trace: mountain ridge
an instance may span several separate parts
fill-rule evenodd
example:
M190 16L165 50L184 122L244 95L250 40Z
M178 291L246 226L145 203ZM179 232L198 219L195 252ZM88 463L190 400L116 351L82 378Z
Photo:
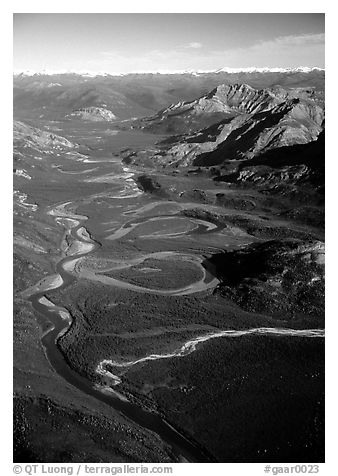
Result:
M35 120L41 118L62 120L75 109L94 107L104 107L111 110L121 120L136 118L147 117L180 101L192 101L208 93L221 84L227 84L244 83L256 89L269 88L280 86L289 90L297 88L314 88L317 94L323 94L325 85L325 71L312 70L307 72L243 72L239 73L215 72L199 74L131 74L119 76L83 76L76 74L35 75L31 76L20 75L13 78L14 88L14 112L16 119L29 120Z
M286 153L292 147L314 143L324 131L324 110L322 97L317 95L312 88L298 88L290 90L278 86L259 90L244 84L218 85L218 86L205 95L190 102L180 102L161 111L154 116L131 123L149 132L162 132L171 129L181 130L188 125L196 127L179 135L168 137L157 144L156 148L131 156L125 155L125 160L140 165L181 168L194 167L218 170L220 174L240 182L245 182L252 179L266 183L269 176L271 181L282 180L274 177L284 177L288 181L306 180L312 173L308 166L302 167L303 162L294 167L292 163L283 167L278 171L270 171L263 167L274 165L268 160L252 170L250 162L260 156L273 157L267 153L282 149ZM249 168L245 170L247 163Z
M270 110L281 104L292 101L302 101L303 109L307 103L310 110L310 104L318 104L318 107L322 106L322 98L317 96L313 88L302 88L288 89L278 86L271 88L256 89L246 84L221 84L206 94L192 101L181 101L160 111L155 115L137 120L132 123L134 128L139 128L154 133L192 133L224 120L231 120L239 116L256 114Z
M125 73L119 72L115 72L111 73L107 72L73 71L69 70L51 71L38 71L26 70L13 72L13 76L46 76L74 74L77 75L90 77L103 76L123 76L139 74L143 75L144 74L187 74L204 74L225 72L231 74L243 72L246 73L259 72L263 73L270 72L299 72L308 73L314 71L325 71L326 68L302 66L293 68L271 67L253 67L241 67L237 68L229 67L223 67L219 69L211 70L177 70L169 71L171 70L148 71L133 71Z

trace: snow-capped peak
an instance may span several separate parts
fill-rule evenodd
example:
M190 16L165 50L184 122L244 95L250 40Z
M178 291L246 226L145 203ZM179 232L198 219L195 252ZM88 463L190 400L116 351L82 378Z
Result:
M170 74L174 75L183 74L188 74L196 76L203 74L220 73L222 72L230 74L239 73L266 73L270 72L283 73L301 72L305 73L309 73L313 71L325 71L324 68L301 66L296 68L264 67L246 67L240 68L224 67L217 70L176 70L140 71L131 71L127 73L113 72L105 72L99 71L95 72L85 71L56 71L44 70L39 72L30 70L20 71L14 71L14 76L49 76L67 74L72 74L90 78L90 77L119 76L126 76L130 74L153 74L166 75Z
M324 68L314 67L301 66L296 68L264 67L252 67L238 68L224 67L214 72L217 73L221 72L232 73L239 73L241 72L246 73L261 72L259 73L274 72L301 72L308 73L312 71L324 71Z

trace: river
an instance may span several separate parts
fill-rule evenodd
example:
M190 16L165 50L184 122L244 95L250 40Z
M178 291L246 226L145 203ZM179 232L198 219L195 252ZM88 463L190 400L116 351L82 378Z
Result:
M55 275L38 283L27 290L25 295L44 322L52 323L52 327L44 333L41 340L48 360L57 373L69 383L86 394L105 403L128 418L131 422L158 434L162 440L171 446L178 461L185 460L189 462L211 462L215 460L196 443L176 429L160 415L146 410L124 398L101 391L94 386L92 382L76 373L68 364L57 343L59 337L67 331L71 324L71 317L66 310L60 311L60 307L53 308L53 304L43 298L47 290L56 289L64 289L78 278L74 273L74 259L78 260L96 250L98 244L95 240L87 231L84 225L87 219L86 215L74 213L74 205L77 209L80 203L65 202L48 208L47 213L55 219L57 223L67 227L66 235L71 238L72 244L68 251L68 255L64 257L57 263ZM219 337L239 337L246 334L257 335L272 335L307 337L323 337L323 331L314 329L297 331L292 329L257 328L259 329L234 330L229 329L203 335L187 342L176 351L170 354L155 354L133 361L122 364L118 362L105 361L116 366L131 366L143 361L164 358L174 358L183 357L196 350L197 346L202 342ZM186 258L192 260L204 270L203 278L196 282L182 288L166 291L134 286L116 279L104 277L103 283L128 288L135 292L146 292L165 295L170 294L181 295L204 291L215 287L219 281L214 277L210 278L196 254L190 256L183 252ZM130 178L133 174L126 174L123 181L123 175L118 177L121 183L120 192L110 197L117 200L131 197L140 193L131 188ZM206 221L196 220L193 230L189 229L186 233L210 233L220 231L215 225ZM128 222L113 232L109 239L115 239L126 235L140 223L144 222L144 218ZM99 272L88 272L81 276L87 279L100 280ZM161 255L168 256L168 252L153 253L153 257L160 259ZM148 254L141 258L131 261L131 263L141 262L152 254ZM64 239L59 249L66 250ZM135 215L142 209L141 204L138 210L134 211ZM151 216L146 220L153 220L157 217ZM87 171L93 172L97 168ZM123 266L129 266L125 262Z

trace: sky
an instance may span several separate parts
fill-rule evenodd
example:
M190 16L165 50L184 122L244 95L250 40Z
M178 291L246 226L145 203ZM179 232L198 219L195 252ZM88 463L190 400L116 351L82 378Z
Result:
M56 72L60 71L121 73L140 72L208 71L223 68L271 67L291 68L303 66L324 68L324 14L287 13L266 13L236 14L224 13L186 14L180 13L156 14L142 13L138 14L48 13L14 13L14 73L28 70L38 72Z

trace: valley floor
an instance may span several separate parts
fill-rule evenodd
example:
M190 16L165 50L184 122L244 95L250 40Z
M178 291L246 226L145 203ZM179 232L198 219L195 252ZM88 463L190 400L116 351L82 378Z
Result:
M324 399L323 228L318 219L324 211L321 203L265 193L254 187L238 187L213 180L205 173L151 170L123 163L119 152L123 148L143 149L157 140L153 135L136 132L110 134L105 124L85 127L74 120L55 125L68 139L77 141L82 147L76 154L54 150L43 163L24 151L24 169L33 179L15 176L15 188L19 191L14 206L15 253L14 258L14 393L15 461L56 462L146 461L291 462L324 460Z

